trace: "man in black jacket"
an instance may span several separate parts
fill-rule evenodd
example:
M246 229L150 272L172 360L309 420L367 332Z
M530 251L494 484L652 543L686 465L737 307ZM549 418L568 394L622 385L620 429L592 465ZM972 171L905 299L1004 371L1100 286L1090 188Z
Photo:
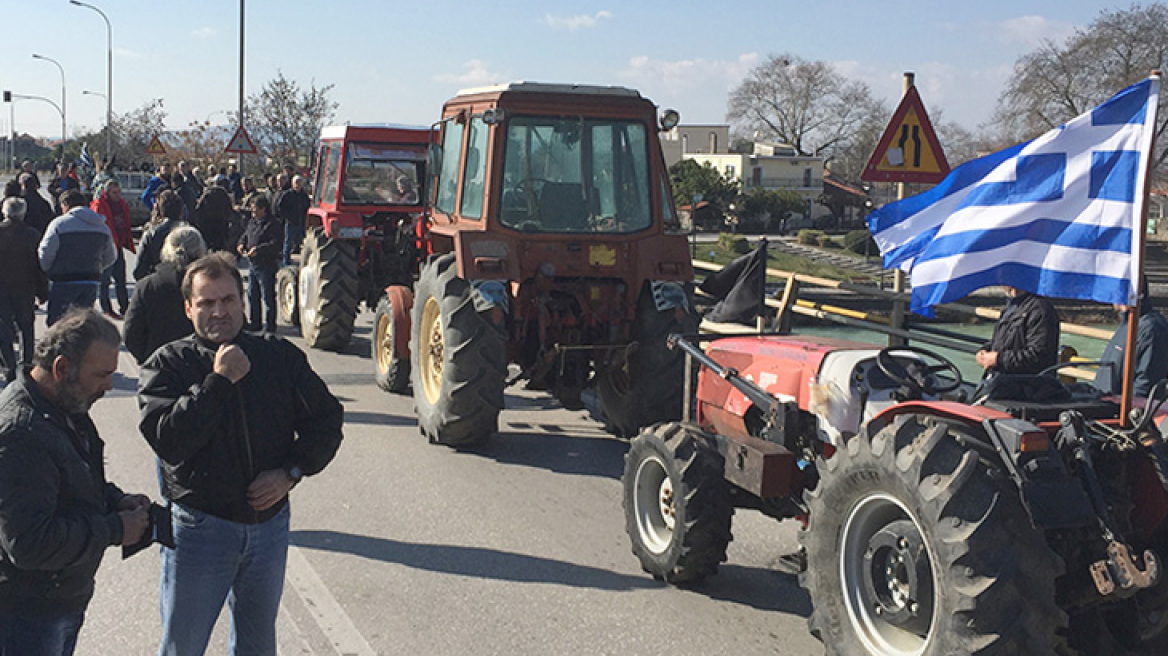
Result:
M23 224L27 205L21 197L4 198L0 223L0 356L7 382L15 379L18 363L13 347L14 325L20 334L21 346L20 366L31 365L34 346L34 324L36 299L46 300L48 293L48 280L40 267L37 252L40 236L36 230Z
M283 230L277 218L270 213L270 204L266 197L258 196L252 201L252 215L237 247L240 255L247 258L249 264L248 313L249 317L248 330L256 332L263 330L270 333L276 333L276 301L275 278L280 265L280 251L283 240ZM266 309L266 321L260 322L265 313L262 307Z
M116 327L91 309L71 312L53 325L38 344L33 367L23 370L18 380L0 392L0 654L72 654L86 608L94 592L94 576L107 546L137 544L148 526L149 499L143 495L127 495L104 479L103 443L87 413L92 404L112 387L112 376L117 367L119 338Z
M1036 374L1058 362L1059 317L1050 300L1007 285L1005 289L1009 300L994 330L992 338L976 355L976 362L987 371L1008 374Z
M231 255L214 252L189 265L182 282L186 310L196 334L162 346L144 363L139 380L140 429L160 459L163 493L171 503L176 549L162 549L162 654L202 654L225 599L231 594L233 653L275 654L275 625L281 596L288 542L288 493L301 477L319 472L332 460L342 439L343 408L308 364L306 356L289 342L271 335L259 336L243 332L242 279Z

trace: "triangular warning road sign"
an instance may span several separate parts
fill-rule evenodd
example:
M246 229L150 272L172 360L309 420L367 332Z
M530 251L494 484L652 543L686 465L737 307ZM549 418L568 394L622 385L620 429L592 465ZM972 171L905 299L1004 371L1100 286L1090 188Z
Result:
M235 131L224 152L242 154L257 154L257 149L242 125Z
M146 154L157 155L165 155L167 151L158 136L154 136L146 149Z
M908 89L860 177L863 181L880 182L938 183L950 172L949 166L915 86Z

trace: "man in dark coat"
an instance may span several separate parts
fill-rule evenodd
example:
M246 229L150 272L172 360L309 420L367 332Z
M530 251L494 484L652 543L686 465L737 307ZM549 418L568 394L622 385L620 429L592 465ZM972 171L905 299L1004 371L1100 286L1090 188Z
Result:
M270 212L270 204L265 197L260 196L253 200L252 215L238 245L238 252L249 260L250 280L248 291L249 319L248 330L261 331L261 295L266 311L266 320L262 324L264 331L276 333L276 304L275 277L280 265L280 255L283 237L281 224Z
M1132 393L1139 397L1147 397L1154 385L1168 377L1168 322L1148 296L1146 280L1141 282L1134 383ZM1122 393L1125 353L1127 345L1128 321L1131 306L1116 304L1115 309L1120 314L1121 322L1101 357L1103 364L1098 369L1093 385L1106 395L1118 395Z
M276 654L276 630L289 538L289 493L302 477L319 473L332 460L342 440L343 407L309 365L305 354L285 339L243 332L242 280L232 255L214 252L193 263L184 275L183 294L195 334L160 347L142 367L139 382L140 430L159 458L163 492L172 508L175 548L161 549L162 654L202 654L225 600L231 596L232 642L238 654Z
M38 344L34 364L0 394L0 654L72 654L94 587L94 577L107 546L138 544L146 533L150 500L142 494L127 495L105 479L103 444L87 411L111 387L118 361L119 337L116 328L92 309L72 311L51 327Z
M22 173L18 178L22 187L22 196L27 204L25 219L25 224L37 230L39 235L43 235L47 227L56 216L50 203L39 193L40 183L35 174L29 173Z
M307 212L311 204L310 198L305 190L306 180L303 176L296 175L293 179L290 188L283 191L278 195L277 213L284 224L283 265L288 266L292 265L292 253L298 251L304 238Z
M7 381L15 380L18 364L13 347L14 325L21 336L21 356L19 364L25 366L31 364L34 350L34 323L36 299L48 299L48 280L40 267L37 252L40 236L36 230L23 224L27 204L21 197L6 198L2 206L3 218L0 222L0 355Z
M1036 374L1056 364L1058 360L1059 315L1049 300L1017 288L1006 286L1005 290L1009 300L994 330L991 341L983 346L976 355L977 363L987 371L1009 374Z
M233 245L229 243L229 236L234 218L234 206L232 197L226 189L216 183L206 187L196 205L194 217L192 224L199 229L210 251L223 250L230 250Z

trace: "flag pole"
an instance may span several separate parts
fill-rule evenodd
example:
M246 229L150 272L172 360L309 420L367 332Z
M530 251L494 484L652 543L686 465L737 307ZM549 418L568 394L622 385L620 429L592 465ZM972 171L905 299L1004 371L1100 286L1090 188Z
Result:
M1136 304L1128 307L1127 314L1127 332L1124 356L1123 381L1120 414L1121 425L1128 429L1132 424L1130 416L1133 398L1136 362L1135 362L1138 345L1138 330L1141 300L1139 296L1140 284L1144 276L1144 246L1146 238L1148 206L1154 162L1154 153L1156 138L1156 115L1146 118L1150 123L1152 132L1141 193L1143 199L1132 256L1135 260L1135 269L1136 275L1132 281L1136 291ZM1159 69L1151 71L1151 77L1157 79L1157 92L1160 73Z

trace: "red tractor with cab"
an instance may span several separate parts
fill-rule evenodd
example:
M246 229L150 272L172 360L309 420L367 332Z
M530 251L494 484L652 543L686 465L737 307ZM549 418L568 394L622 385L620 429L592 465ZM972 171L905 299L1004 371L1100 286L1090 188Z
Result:
M526 379L528 388L548 391L567 408L585 408L584 394L591 389L612 432L631 437L643 426L681 416L681 355L665 348L668 333L696 329L692 298L692 261L674 207L657 131L676 126L677 112L664 112L659 123L655 106L634 90L617 87L516 83L463 91L445 104L429 162L429 218L418 279L412 288L403 283L388 287L376 317L373 345L378 381L388 391L412 386L421 431L433 442L459 447L480 443L495 433L506 386Z
M424 246L420 237L424 211L424 188L431 129L424 127L376 125L362 126L345 125L326 127L321 131L311 189L312 205L308 212L299 266L281 268L276 279L280 319L298 326L309 347L340 351L349 344L360 303L374 309L387 286L412 284Z
M668 341L701 365L690 420L653 425L631 441L622 481L627 531L642 567L657 579L689 586L714 573L725 557L735 508L752 508L778 520L800 520L799 580L814 604L808 625L832 656L951 656L957 654L1168 654L1168 586L1162 579L1162 557L1168 553L1168 454L1161 402L1137 400L1130 427L1120 426L1118 401L1083 385L1064 386L1052 371L1036 376L996 376L970 396L954 363L921 348L876 346L824 338L770 335L712 339L704 351L677 334ZM1148 396L1162 399L1168 383L1163 383Z

